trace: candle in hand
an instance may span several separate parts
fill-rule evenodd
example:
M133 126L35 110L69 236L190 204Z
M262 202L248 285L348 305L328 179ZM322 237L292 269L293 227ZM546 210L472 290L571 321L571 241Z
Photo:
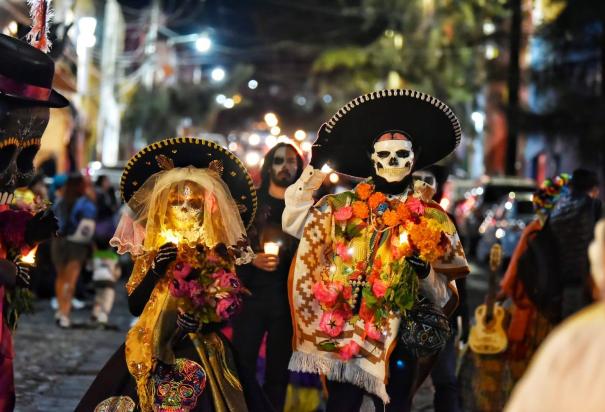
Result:
M166 230L162 232L162 237L166 240L164 241L172 243L178 246L180 238L176 232L172 230Z
M277 256L279 254L279 250L280 246L279 243L273 242L265 242L264 245L264 253Z
M37 249L37 245L27 253L27 254L20 257L20 261L27 264L32 265L36 264L35 263L35 257Z

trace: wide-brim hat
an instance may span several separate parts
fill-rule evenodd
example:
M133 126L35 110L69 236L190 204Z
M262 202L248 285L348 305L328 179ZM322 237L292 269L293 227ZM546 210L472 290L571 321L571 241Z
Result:
M0 91L0 97L33 105L56 108L68 106L69 101L63 96L51 88L55 69L53 60L45 53L24 42L12 37L0 34Z
M456 149L461 139L461 129L458 119L450 108L443 102L427 94L412 90L398 89L394 90L382 90L357 97L348 103L320 128L315 144L329 147L337 158L335 166L338 172L357 177L369 177L373 170L369 157L372 152L374 143L383 133L400 131L412 141L416 161L414 169L418 170L433 164L446 157Z
M246 229L253 222L257 207L257 197L253 182L247 170L240 160L231 152L214 142L196 138L187 137L183 138L170 138L153 143L143 148L130 159L126 165L120 181L120 188L123 200L127 203L134 194L151 175L164 170L160 164L163 157L167 157L174 167L182 167L211 168L216 170L217 166L221 169L220 175L222 180L226 183L235 202L239 207L242 220Z

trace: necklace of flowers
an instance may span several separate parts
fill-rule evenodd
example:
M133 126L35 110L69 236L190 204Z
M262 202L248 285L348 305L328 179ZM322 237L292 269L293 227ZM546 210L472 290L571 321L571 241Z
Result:
M364 260L358 260L346 283L330 280L317 282L313 288L314 294L322 306L323 312L319 328L333 339L339 336L346 322L360 318L364 321L364 330L363 341L368 337L377 340L382 338L384 328L390 313L394 310L402 311L411 306L417 290L417 280L411 268L403 260L392 263L392 271L397 273L396 278L386 282L379 278L383 268L380 257L376 257L370 262L384 232L390 230L399 236L390 236L398 241L391 250L397 252L402 257L412 253L412 247L408 241L405 227L408 221L418 221L424 212L424 204L419 200L410 195L404 203L398 199L388 200L383 193L374 191L374 187L371 183L363 182L356 187L350 204L338 208L334 213L336 224L346 228L352 219L359 219L362 225L373 229L369 247ZM319 344L326 350L337 351L342 359L346 360L357 354L360 348L358 344L351 339L347 344L340 346L330 338ZM344 243L338 241L335 252L345 261L350 259L350 252ZM357 307L357 299L360 291L363 293L358 315L353 315L353 309ZM330 279L330 269L326 267L322 279ZM346 229L343 234L347 238Z

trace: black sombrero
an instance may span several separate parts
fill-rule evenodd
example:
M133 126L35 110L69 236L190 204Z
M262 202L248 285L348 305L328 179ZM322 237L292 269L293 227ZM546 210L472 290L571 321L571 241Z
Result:
M257 198L253 182L247 170L240 160L232 153L216 143L201 139L187 137L185 138L170 138L153 143L143 148L129 160L121 177L120 188L123 200L127 203L132 196L150 176L162 170L159 160L166 158L171 161L174 167L188 167L220 169L221 177L228 187L233 198L238 206L244 225L248 228L254 218L257 207Z
M51 88L55 69L53 60L45 53L30 45L15 38L0 34L0 58L2 62L0 66L0 97L32 105L58 108L67 106L70 102L63 96Z
M461 130L459 122L452 110L443 102L427 94L412 90L395 89L397 90L383 90L360 96L348 103L320 128L315 144L328 146L336 154L346 154L338 159L336 166L338 172L357 177L366 177L371 175L373 169L370 161L360 161L360 155L364 156L372 152L374 141L385 132L399 131L409 137L413 144L416 157L415 170L421 169L437 162L453 152L461 141Z

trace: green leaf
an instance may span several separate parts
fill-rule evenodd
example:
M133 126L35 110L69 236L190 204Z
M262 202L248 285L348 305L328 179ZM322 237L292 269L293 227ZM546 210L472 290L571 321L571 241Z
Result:
M338 350L338 344L335 342L330 340L326 340L318 343L318 345L322 350L330 352L334 352Z

